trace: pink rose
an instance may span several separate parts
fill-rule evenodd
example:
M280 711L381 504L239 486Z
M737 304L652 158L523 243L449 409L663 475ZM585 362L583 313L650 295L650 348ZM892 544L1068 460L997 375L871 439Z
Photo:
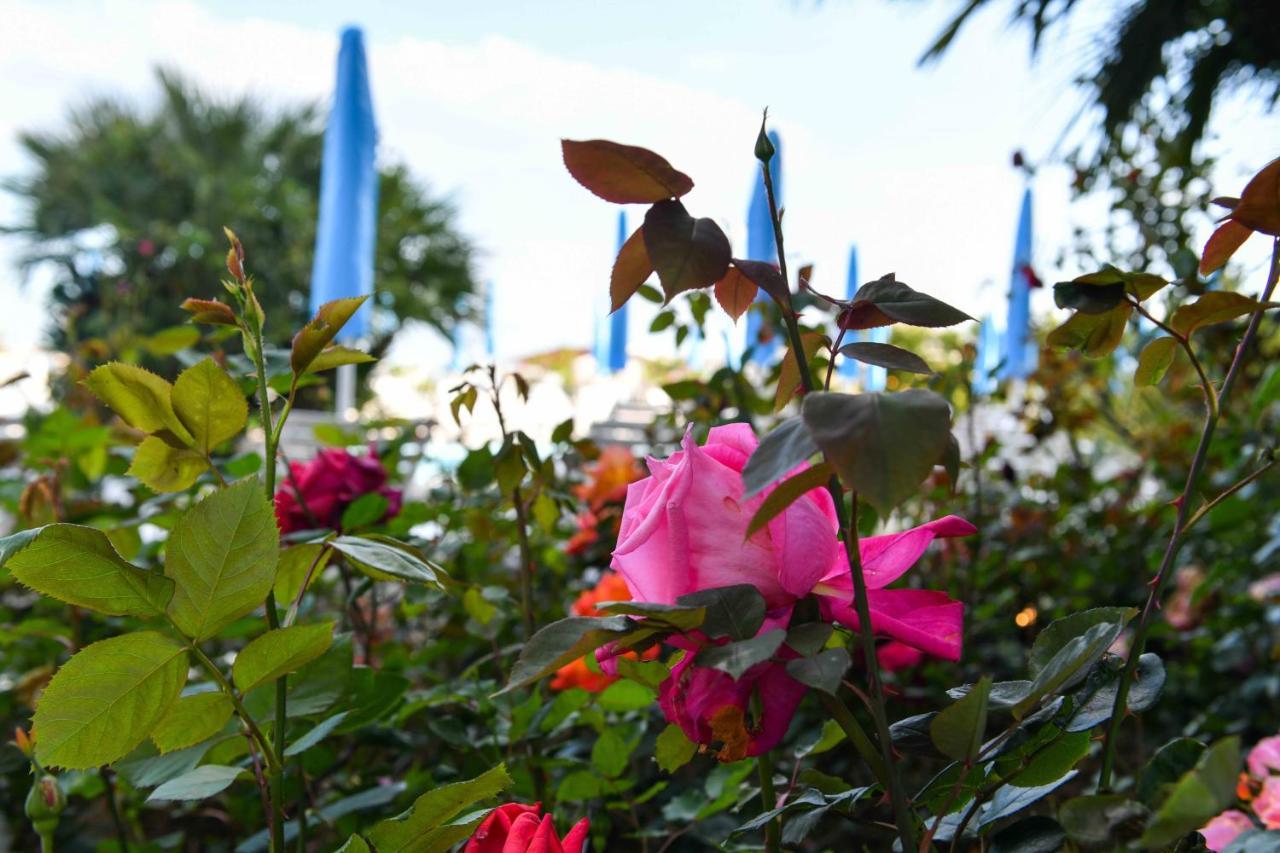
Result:
M805 494L748 539L747 524L772 489L745 501L741 473L758 442L749 425L733 424L712 429L703 447L686 434L681 450L665 460L648 459L650 476L629 486L612 567L622 575L635 600L669 604L694 591L748 583L760 590L768 611L765 629L787 626L793 606L806 595L818 594L825 619L857 627L849 562L840 541L834 505L827 490L819 488ZM720 757L727 761L762 753L780 742L806 689L787 674L784 665L774 660L755 665L736 681L723 672L693 664L699 634L675 643L689 650L660 688L660 704L668 720L679 725L691 740L704 745L721 743ZM960 654L963 607L941 592L886 588L916 562L935 538L968 535L976 528L953 515L897 534L862 539L860 551L873 630L895 642L887 650L892 665L907 665L921 652L955 660ZM758 689L763 705L760 719L749 720L750 698ZM607 648L597 653L603 665L614 652Z
M1264 782L1261 791L1252 803L1253 809L1258 818L1262 820L1266 828L1270 830L1280 829L1280 776L1271 775L1267 777Z
M509 802L491 812L477 828L464 848L464 853L581 853L589 830L589 820L583 817L563 839L557 835L550 814L540 817L541 803L530 805Z
M1240 834L1255 827L1250 818L1242 812L1234 809L1225 811L1215 817L1198 831L1205 837L1205 843L1209 850L1219 853L1223 850Z
M809 689L789 676L783 664L773 661L762 662L749 669L737 681L721 670L694 665L695 651L689 651L672 669L670 677L659 686L659 704L667 720L679 726L691 741L704 745L719 744L717 756L721 761L731 762L766 752L778 744L785 735L804 695ZM761 700L759 719L750 719L751 696L758 691Z
M1248 754L1247 763L1250 774L1260 780L1266 779L1271 773L1280 773L1280 734L1260 740Z
M290 475L276 492L275 505L278 523L283 533L316 528L341 529L342 515L349 505L365 494L378 493L387 499L388 505L382 520L392 518L400 512L403 492L387 486L388 473L371 447L366 455L359 456L342 449L322 449L313 460L303 463L290 463Z

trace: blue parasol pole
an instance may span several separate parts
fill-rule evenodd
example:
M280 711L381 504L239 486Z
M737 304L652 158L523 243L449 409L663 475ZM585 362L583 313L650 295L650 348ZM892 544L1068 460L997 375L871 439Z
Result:
M334 100L325 131L320 189L320 207L311 285L311 308L313 313L324 303L337 299L372 294L377 220L378 177L374 161L377 138L362 30L350 26L341 32ZM354 409L355 391L354 364L338 369L336 393L338 412L345 415ZM366 302L337 335L339 342L351 342L367 337L371 306Z

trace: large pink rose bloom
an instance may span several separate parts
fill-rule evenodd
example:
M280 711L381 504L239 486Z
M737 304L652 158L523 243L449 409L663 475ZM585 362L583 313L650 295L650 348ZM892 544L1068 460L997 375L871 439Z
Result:
M340 448L324 448L311 461L290 463L290 474L275 494L275 509L281 531L285 533L321 527L340 530L343 512L355 500L368 493L379 493L388 500L384 520L399 514L402 500L402 492L387 485L388 473L371 446L366 455L357 455Z
M1223 812L1215 817L1198 831L1205 837L1205 843L1209 850L1218 853L1226 848L1238 836L1245 831L1256 827L1249 817L1241 811L1232 809Z
M825 618L856 628L850 567L840 540L834 504L826 489L814 489L801 497L749 539L745 534L750 520L771 489L745 501L741 473L758 442L749 425L735 424L713 428L702 447L687 434L681 450L665 460L648 459L650 476L629 486L612 567L623 576L635 600L669 604L694 591L750 583L764 596L772 627L785 626L794 604L809 594L818 594ZM955 661L960 655L963 606L937 591L885 588L913 566L935 538L968 535L976 529L961 518L950 516L904 532L861 540L860 548L873 630L892 641L895 663L910 649ZM764 701L762 718L736 740L726 757L764 753L782 738L806 688L790 678L781 663L758 664L735 683L726 673L693 665L692 649L661 689L660 702L667 717L698 743L727 742L724 737L757 687Z

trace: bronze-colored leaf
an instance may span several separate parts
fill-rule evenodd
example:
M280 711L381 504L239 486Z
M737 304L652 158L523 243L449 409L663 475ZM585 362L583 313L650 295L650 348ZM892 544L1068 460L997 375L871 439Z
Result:
M324 304L317 310L316 315L293 337L290 363L295 377L303 375L317 357L332 341L339 331L368 297L363 296L334 300Z
M1266 165L1249 181L1241 195L1239 202L1231 212L1230 218L1251 229L1274 236L1280 236L1280 157Z
M723 278L714 285L714 296L723 309L735 322L747 311L757 295L758 287L735 266L730 266Z
M634 295L654 271L645 246L642 226L628 238L620 249L612 269L610 282L611 312L617 311Z
M187 298L180 306L182 310L191 312L191 322L215 325L237 325L237 320L233 310L229 305L216 300L208 300L192 298Z
M620 144L606 140L592 140L584 141L562 140L562 154L567 169L578 182L598 197L614 203L652 203L683 196L693 188L693 179L676 169L663 157L645 148Z
M662 201L653 205L647 213L642 231L644 244L649 258L659 278L665 297L669 301L681 292L710 286L721 279L729 266L731 252L728 240L717 224L708 218L693 218L679 201Z
M1105 314L1086 314L1079 311L1047 336L1048 345L1062 349L1078 349L1089 358L1097 358L1111 353L1120 342L1132 311L1130 303L1123 303Z
M1170 318L1169 324L1175 331L1184 336L1189 335L1201 327L1229 321L1250 313L1258 307L1257 301L1250 297L1230 291L1211 291L1205 293L1193 302L1179 307Z
M1253 232L1250 228L1232 219L1228 219L1215 230L1204 247L1199 266L1199 272L1202 276L1208 275L1224 266L1230 258Z
M732 264L759 288L763 290L783 309L790 310L791 306L790 294L788 285L777 264L769 262L739 259L733 259Z
M775 399L775 413L781 411L787 404L803 387L798 363L791 348L789 347L780 365L780 370ZM808 332L801 335L806 365L819 348L827 343L826 335L816 332Z

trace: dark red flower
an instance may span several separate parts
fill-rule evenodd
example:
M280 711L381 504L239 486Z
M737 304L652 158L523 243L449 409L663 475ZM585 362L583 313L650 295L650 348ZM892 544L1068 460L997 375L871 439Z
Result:
M403 492L387 485L388 473L371 447L366 455L355 455L343 449L323 449L310 462L290 464L290 474L275 496L276 515L281 531L285 533L316 528L341 529L343 513L356 500L366 494L377 493L387 499L387 509L382 520L390 519L400 512Z

